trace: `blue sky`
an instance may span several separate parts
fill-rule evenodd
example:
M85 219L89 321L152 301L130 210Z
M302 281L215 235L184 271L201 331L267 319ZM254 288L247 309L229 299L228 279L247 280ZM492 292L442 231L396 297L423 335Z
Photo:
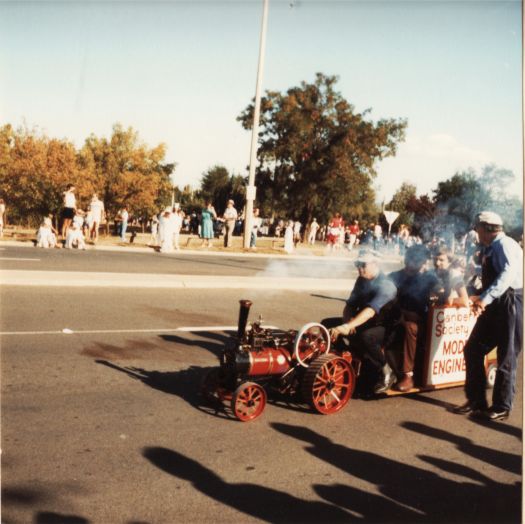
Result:
M190 1L130 2L89 1L51 2L0 1L0 112L2 124L37 126L51 136L72 139L78 147L90 133L108 137L115 122L135 128L150 147L162 142L168 145L166 161L177 162L175 183L197 186L202 173L217 163L243 175L249 162L250 135L235 119L254 96L263 0L225 1ZM304 81L313 81L316 71L340 77L336 87L358 112L372 107L371 119L402 117L408 119L407 139L396 156L378 164L378 197L388 199L404 180L416 184L419 193L426 193L459 170L491 164L514 171L517 179L509 191L522 195L521 1L391 1L270 0L263 88L283 91Z

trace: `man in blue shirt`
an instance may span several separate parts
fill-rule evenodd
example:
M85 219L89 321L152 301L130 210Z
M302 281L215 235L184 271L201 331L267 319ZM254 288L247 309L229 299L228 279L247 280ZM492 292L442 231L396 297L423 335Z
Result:
M476 230L483 248L482 253L482 291L480 295L473 298L472 311L478 318L464 350L466 365L466 376L465 391L468 402L455 408L454 412L460 414L471 413L475 416L494 421L508 418L514 399L517 358L522 348L523 314L522 304L523 288L523 253L518 243L504 234L502 218L495 213L486 211L479 214L476 220ZM498 366L492 398L492 405L489 410L485 394L486 380L484 365L484 357L496 345Z
M342 324L331 329L331 337L334 342L340 337L348 337L351 350L370 364L381 378L374 386L373 391L377 394L387 391L395 381L396 377L386 360L383 348L385 335L385 323L383 317L385 306L392 302L396 295L396 289L392 282L380 271L377 255L368 249L360 252L355 262L359 275L350 296L347 301L343 313Z

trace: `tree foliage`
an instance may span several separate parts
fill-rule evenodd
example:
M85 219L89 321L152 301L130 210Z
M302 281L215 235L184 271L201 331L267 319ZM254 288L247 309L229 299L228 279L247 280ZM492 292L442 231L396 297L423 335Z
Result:
M68 183L75 184L79 208L86 208L94 192L98 193L110 215L115 214L120 206L126 203L134 215L145 216L158 211L158 207L171 199L171 185L169 177L174 168L174 164L164 164L165 146L161 144L151 149L139 141L138 134L130 128L126 130L117 123L113 128L112 136L108 139L91 135L79 151L72 142L50 138L37 130L23 128L15 130L8 124L0 128L0 184L2 195L7 202L10 220L14 222L27 222L34 225L49 213L58 214L62 206L62 195Z
M244 205L246 180L241 175L230 175L227 169L223 166L219 165L215 165L209 169L203 174L201 179L200 192L203 201L210 200L219 214L221 214L225 208L229 199L234 199L236 209L240 211Z
M351 216L359 216L376 213L375 198L372 182L376 175L375 164L383 158L394 155L399 142L404 140L406 120L382 119L375 123L366 118L369 110L359 113L335 89L336 77L318 73L313 83L302 82L300 86L288 89L286 93L267 91L261 102L261 116L258 154L259 164L256 177L259 203L265 214L281 214L299 219L304 223L309 222L314 215L325 221L332 212L338 211ZM252 103L237 117L245 129L251 129L254 107Z

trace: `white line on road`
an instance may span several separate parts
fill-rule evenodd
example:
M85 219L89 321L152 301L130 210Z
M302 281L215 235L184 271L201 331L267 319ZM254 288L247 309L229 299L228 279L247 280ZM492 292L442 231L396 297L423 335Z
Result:
M239 328L236 326L197 326L195 327L163 328L151 329L125 329L103 330L73 330L69 328L64 328L63 330L47 331L12 331L0 332L0 336L25 335L48 335L65 334L69 335L74 334L113 334L136 333L155 333L178 332L195 332L218 331L235 331ZM264 325L263 327L271 329L276 329L275 326Z
M39 261L42 259L38 258L24 258L6 257L0 257L0 260L4 260L21 261Z

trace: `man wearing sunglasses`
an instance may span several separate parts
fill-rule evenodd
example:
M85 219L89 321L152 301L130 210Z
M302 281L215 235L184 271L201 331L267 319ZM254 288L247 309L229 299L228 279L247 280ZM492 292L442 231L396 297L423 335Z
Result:
M396 382L396 377L386 360L383 348L385 333L385 315L388 305L396 298L396 287L381 271L379 267L379 261L377 253L371 250L361 250L355 262L359 276L343 310L342 324L338 325L330 330L332 341L336 342L340 337L347 340L352 351L363 359L375 372L379 379L373 388L373 393L378 394L386 391Z

